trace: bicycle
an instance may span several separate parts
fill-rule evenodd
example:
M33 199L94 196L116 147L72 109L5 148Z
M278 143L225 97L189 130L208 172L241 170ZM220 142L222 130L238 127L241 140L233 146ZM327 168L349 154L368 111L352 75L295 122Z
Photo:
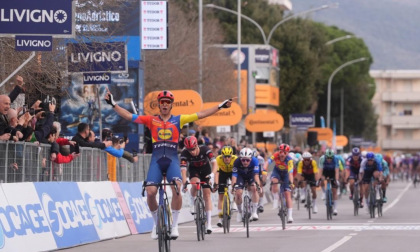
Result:
M375 218L375 214L376 200L376 190L374 184L374 178L372 178L369 184L369 210L370 216L371 218Z
M312 202L312 192L311 185L309 181L307 181L306 186L306 202L305 207L306 207L308 211L309 219L311 219Z
M222 204L222 222L224 233L229 233L230 229L231 210L230 197L228 191L229 191L228 188L230 184L221 184L218 186L224 186L224 192Z
M270 187L274 185L279 184L280 185L279 200L280 207L279 208L278 216L280 217L282 224L282 229L285 230L286 226L287 210L285 197L284 192L284 190L282 186L282 182L274 182L276 183L271 182Z
M355 182L354 185L353 196L354 212L354 216L356 216L358 215L358 211L360 207L360 195L359 182Z
M143 185L142 195L144 198L144 194L146 187L151 186L158 186L159 200L158 208L157 217L158 215L156 226L156 231L158 235L158 240L159 252L163 252L165 251L170 252L170 243L172 239L176 241L176 238L171 238L171 230L172 216L169 201L167 197L166 190L167 185L175 187L175 191L179 196L179 191L176 182L174 181L170 183L166 183L166 175L164 172L163 177L163 182L156 184L146 185L144 182Z
M200 181L202 182L188 182L185 184L185 188L188 184L195 185L197 190L197 194L196 198L194 202L194 206L195 212L193 213L195 217L194 217L196 225L197 237L197 241L203 240L205 239L206 229L207 215L205 209L205 205L203 197L202 189L201 185L205 184L208 185L208 183L204 181Z
M296 199L297 209L298 210L300 210L300 199L301 201L300 196L300 190L301 192L300 187L300 183L298 183L298 185L293 189L297 191L295 201Z
M335 179L327 178L326 177L327 182L327 186L325 194L326 194L326 199L325 199L327 214L327 220L332 220L333 206L333 200L332 189L331 182Z
M376 185L376 189L378 194L378 199L376 199L376 204L378 215L378 217L380 217L382 216L383 200L383 194L381 186L381 183L379 183ZM376 192L375 193L376 195Z

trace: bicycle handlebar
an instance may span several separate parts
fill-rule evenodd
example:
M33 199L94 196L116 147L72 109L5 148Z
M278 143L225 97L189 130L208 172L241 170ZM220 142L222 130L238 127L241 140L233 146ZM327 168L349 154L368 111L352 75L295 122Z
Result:
M147 185L147 184L143 182L142 191L141 195L142 195L143 198L144 196L144 194L146 187L151 186L155 186L160 188L161 187L165 185L173 186L175 187L175 191L177 195L179 195L179 191L177 183L174 181L170 182L172 183L161 183L151 184Z

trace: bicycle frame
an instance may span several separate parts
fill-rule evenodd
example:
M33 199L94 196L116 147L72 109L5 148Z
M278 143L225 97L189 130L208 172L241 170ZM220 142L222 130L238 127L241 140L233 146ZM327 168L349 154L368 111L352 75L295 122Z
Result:
M280 186L279 195L279 200L280 206L279 210L278 215L281 219L282 223L282 229L285 230L286 226L287 209L286 202L285 192L283 187L282 186L283 182L279 181L280 182L271 183L270 187L277 184Z
M205 238L207 217L205 209L204 199L203 198L202 185L206 184L207 185L208 183L204 181L199 181L201 182L191 182L186 184L191 184L191 185L196 187L197 193L197 195L194 203L195 213L195 218L197 233L197 239L198 241L206 239Z
M228 188L230 184L221 184L219 185L224 186L224 191L222 204L223 222L223 227L224 233L229 233L230 229L230 220L231 216L230 199L229 190Z

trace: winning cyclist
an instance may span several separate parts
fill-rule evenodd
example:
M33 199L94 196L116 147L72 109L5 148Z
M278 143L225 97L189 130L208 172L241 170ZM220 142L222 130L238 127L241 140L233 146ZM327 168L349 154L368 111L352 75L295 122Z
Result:
M368 152L366 155L366 159L362 161L360 172L362 180L362 192L364 193L365 197L366 205L369 205L368 198L369 188L369 184L372 178L373 177L377 179L378 179L380 183L382 180L382 168L381 164L377 159L376 161L375 154L372 152ZM375 180L375 187L377 182Z
M187 167L188 165L189 178L192 185L190 192L192 197L192 202L194 202L197 195L197 191L196 187L194 183L212 180L217 170L217 165L216 160L211 149L205 145L198 146L196 136L189 136L185 138L184 143L185 149L181 152L180 159L180 164L183 184L186 185L187 173ZM207 215L207 234L211 234L213 230L211 223L212 206L211 195L211 187L207 184L202 184L203 192L203 196L205 203L205 208ZM188 191L187 190L186 186L184 186L184 192Z
M242 195L243 189L246 183L248 183L248 191L250 192L252 200L252 213L250 219L255 221L258 220L257 208L258 204L259 198L258 192L256 187L260 188L259 187L260 182L259 179L259 170L258 161L253 155L253 151L249 148L243 148L240 152L240 157L234 162L234 166L232 172L232 179L233 189L235 193L235 199L238 209L237 222L242 222ZM255 187L250 185L255 184Z
M224 146L221 150L221 155L217 156L216 160L218 168L217 172L215 176L215 183L214 187L219 189L218 190L219 195L218 200L218 205L219 219L217 225L218 227L222 227L222 218L221 220L222 212L222 206L223 198L225 187L225 185L219 185L219 183L223 184L227 184L229 179L232 179L232 171L235 161L238 157L235 155L233 155L233 148L230 146Z
M359 180L360 166L361 168L362 158L361 153L359 148L355 146L352 150L352 155L347 159L346 164L346 171L347 169L346 177L347 175L346 181L349 181L350 189L350 200L353 200L354 184ZM363 208L363 195L361 189L360 192L360 208Z
M316 161L312 159L312 155L308 152L304 152L302 156L303 159L298 163L297 168L297 175L298 181L301 181L301 188L303 188L303 194L305 197L306 191L305 192L306 187L306 183L309 183L311 187L312 195L312 211L315 215L318 211L316 204L316 200L317 196L316 191L316 183L319 179L318 167Z
M282 182L281 185L285 195L286 203L288 210L288 224L293 222L292 212L293 208L291 196L291 187L293 187L293 168L294 164L292 158L288 154L290 150L289 145L285 144L281 144L278 151L273 154L267 161L265 166L266 170L270 164L274 162L274 168L271 175L271 182L274 183ZM273 208L278 208L279 200L279 190L278 186L273 185L271 189L273 196Z
M174 100L174 96L171 92L166 90L159 93L157 97L158 105L160 110L159 115L139 115L133 114L117 104L111 92L107 89L105 101L112 106L115 112L125 119L139 124L143 124L150 129L152 138L153 149L151 162L145 183L149 185L159 184L162 180L162 172L166 172L167 178L170 182L175 181L180 189L181 187L181 173L179 165L177 149L181 128L184 124L198 120L212 115L221 109L231 107L232 99L225 100L217 106L203 110L193 114L173 116L171 112ZM172 227L171 236L174 240L179 236L178 225L178 218L182 203L182 195L175 193L175 188L171 186L173 193L171 205L173 221ZM152 214L154 222L153 229L151 235L153 239L157 239L156 229L158 204L156 199L157 187L153 186L147 186L147 203Z
M329 149L327 149L325 153L325 155L321 156L319 160L319 165L320 167L323 180L321 186L324 187L324 182L325 178L329 178L334 180L331 181L332 192L333 198L333 214L336 215L338 214L337 207L337 200L338 196L337 193L337 189L339 185L339 161L335 155L333 150Z

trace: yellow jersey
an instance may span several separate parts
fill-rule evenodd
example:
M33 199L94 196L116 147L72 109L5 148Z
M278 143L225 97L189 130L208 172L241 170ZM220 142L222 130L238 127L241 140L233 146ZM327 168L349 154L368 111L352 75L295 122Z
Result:
M216 160L218 167L218 172L221 171L228 173L231 173L233 168L233 165L235 161L238 157L236 155L232 155L232 156L231 160L229 164L225 164L223 160L223 155L218 155L220 156L217 156Z
M304 166L304 164L303 160L300 160L298 164L297 171L298 174L303 174L301 173L307 174L311 174L318 173L318 169L317 162L315 160L311 160L311 163L308 165Z

